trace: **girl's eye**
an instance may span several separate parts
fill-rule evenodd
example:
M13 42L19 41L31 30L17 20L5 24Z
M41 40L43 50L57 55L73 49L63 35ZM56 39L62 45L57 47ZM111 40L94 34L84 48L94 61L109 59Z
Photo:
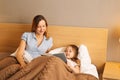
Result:
M68 52L73 52L71 50Z
M42 27L46 27L44 24Z

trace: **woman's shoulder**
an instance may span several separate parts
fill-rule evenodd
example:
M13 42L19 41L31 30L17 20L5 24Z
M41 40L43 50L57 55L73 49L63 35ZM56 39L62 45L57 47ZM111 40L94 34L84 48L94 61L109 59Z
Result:
M26 34L29 35L34 33L32 32L25 32L22 34Z
M33 37L34 35L34 33L32 32L24 32L22 35L22 37L26 37L25 38L29 37Z
M22 34L28 36L29 35L33 35L35 33L31 32L25 32Z

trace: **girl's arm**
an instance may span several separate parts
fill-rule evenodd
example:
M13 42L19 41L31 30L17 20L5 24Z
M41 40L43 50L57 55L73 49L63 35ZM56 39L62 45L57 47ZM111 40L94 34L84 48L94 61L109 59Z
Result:
M68 66L76 73L80 73L80 66L78 65L74 66Z
M80 73L80 65L79 65L75 63L73 64L74 63L70 60L67 60L67 65L76 73Z
M16 54L16 57L18 61L21 65L21 67L25 67L26 64L23 58L23 54L25 49L26 43L24 40L21 40L21 41Z

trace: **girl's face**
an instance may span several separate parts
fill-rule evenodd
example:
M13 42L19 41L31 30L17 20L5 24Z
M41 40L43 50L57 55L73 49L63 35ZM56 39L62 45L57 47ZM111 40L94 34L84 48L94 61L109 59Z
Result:
M65 53L67 58L69 59L73 58L75 53L72 47L70 46L69 45L66 49Z
M46 29L46 24L44 20L40 20L42 21L39 21L36 31L36 34L41 35L43 35L45 33Z

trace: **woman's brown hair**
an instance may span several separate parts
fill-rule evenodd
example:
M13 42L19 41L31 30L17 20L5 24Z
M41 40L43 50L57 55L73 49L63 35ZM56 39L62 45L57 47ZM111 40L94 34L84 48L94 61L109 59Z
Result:
M43 20L45 21L46 27L48 27L48 25L47 21L43 15L38 15L36 16L35 16L32 23L32 27L31 32L36 32L36 30L40 21ZM47 29L44 34L46 37L47 38L48 38L47 31Z

